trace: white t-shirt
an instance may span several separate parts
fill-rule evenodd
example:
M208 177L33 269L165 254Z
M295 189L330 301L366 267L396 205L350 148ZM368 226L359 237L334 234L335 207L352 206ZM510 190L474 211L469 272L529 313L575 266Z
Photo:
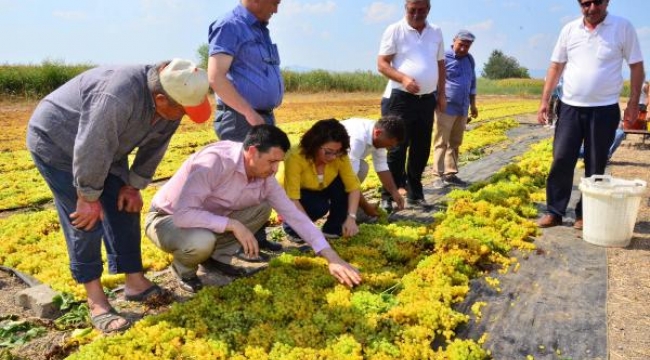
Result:
M604 106L618 103L623 84L622 67L624 58L629 65L643 61L636 31L630 22L622 18L609 14L593 31L589 31L584 25L582 17L565 25L561 32L550 61L566 64L563 74L564 81L562 101L573 106Z
M444 50L443 37L440 27L427 23L421 34L410 26L405 18L400 21L389 26L383 34L380 45L379 55L394 55L392 62L392 67L416 80L420 87L419 95L432 93L437 89L438 75L438 60L444 60ZM406 92L401 83L390 80L389 85L390 89L399 89Z
M360 162L372 153L373 166L376 172L388 171L387 156L387 150L383 148L379 149L374 147L372 141L372 135L376 120L358 118L351 118L340 122L345 127L350 139L350 150L348 155L350 159L354 173L359 173Z

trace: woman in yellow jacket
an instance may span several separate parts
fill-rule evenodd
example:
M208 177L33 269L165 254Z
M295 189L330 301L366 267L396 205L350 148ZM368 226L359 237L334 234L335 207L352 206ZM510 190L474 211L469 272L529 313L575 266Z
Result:
M351 166L347 153L350 145L349 137L343 125L335 119L317 121L303 136L298 147L290 150L285 160L284 186L289 198L294 202L299 209L307 214L313 222L329 213L326 221L322 227L323 235L329 239L344 236L353 236L357 234L356 214L360 196L359 181ZM284 229L291 241L298 242L303 242L298 236L288 225L284 224Z

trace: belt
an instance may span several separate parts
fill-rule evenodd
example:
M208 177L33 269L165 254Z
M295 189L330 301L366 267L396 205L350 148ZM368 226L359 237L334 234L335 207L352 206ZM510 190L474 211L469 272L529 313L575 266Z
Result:
M430 93L417 95L418 94L413 94L409 92L404 91L397 89L393 89L396 91L405 96L417 99L424 99L437 96L435 91Z
M261 115L272 115L273 113L273 109L268 110L258 109L254 109L254 111ZM231 111L235 111L234 109L224 104L217 104L216 107L217 110L222 111L230 110Z

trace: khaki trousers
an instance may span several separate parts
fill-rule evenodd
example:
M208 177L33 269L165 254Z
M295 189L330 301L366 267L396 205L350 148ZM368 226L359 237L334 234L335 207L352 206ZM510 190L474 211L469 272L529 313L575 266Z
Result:
M189 278L195 276L199 265L210 257L219 262L232 265L234 255L242 248L232 232L216 233L206 228L180 228L173 224L173 216L155 211L149 211L145 218L145 234L152 242L162 250L173 255L172 267L181 278ZM228 218L238 220L253 233L261 229L268 220L271 213L271 207L266 201L259 205L231 213Z
M434 124L434 171L436 176L450 175L458 173L458 166L459 148L462 143L465 130L468 118L467 116L454 116L438 112L437 119Z

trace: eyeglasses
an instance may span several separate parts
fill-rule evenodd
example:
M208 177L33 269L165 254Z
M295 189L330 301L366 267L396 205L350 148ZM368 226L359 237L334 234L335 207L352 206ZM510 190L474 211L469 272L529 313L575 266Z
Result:
M321 147L321 150L323 150L323 154L327 157L339 157L343 155L344 153L343 151L339 150L335 150L329 149L325 147Z
M592 4L596 6L600 6L605 1L603 0L590 0L592 1L588 1L582 2L580 3L581 7L586 9L590 7L591 7Z

